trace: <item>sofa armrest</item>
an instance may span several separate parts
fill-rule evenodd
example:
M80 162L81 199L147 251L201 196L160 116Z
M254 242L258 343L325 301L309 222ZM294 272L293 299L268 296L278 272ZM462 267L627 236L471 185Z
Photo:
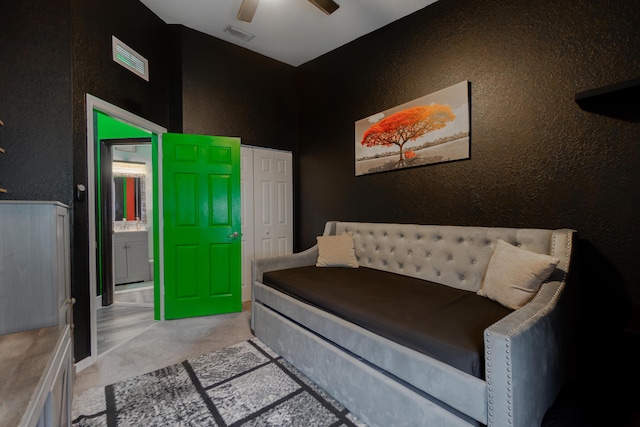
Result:
M488 426L539 426L547 410L553 403L566 379L572 348L571 338L573 325L572 316L574 292L568 292L567 283L573 237L573 230L568 230L564 236L560 234L552 252L562 260L548 282L544 283L534 299L527 304L485 330L485 362L488 393Z
M318 247L316 245L306 250L294 254L256 259L252 259L252 270L251 285L252 289L251 296L251 330L254 331L254 321L253 310L255 306L255 299L254 284L258 282L262 283L264 273L270 271L315 265L318 257Z

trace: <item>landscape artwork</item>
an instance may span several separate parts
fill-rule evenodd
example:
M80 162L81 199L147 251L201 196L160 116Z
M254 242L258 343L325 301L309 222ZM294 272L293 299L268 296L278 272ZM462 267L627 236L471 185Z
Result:
M355 176L464 159L470 158L469 117L469 81L464 81L447 88L373 115L355 122Z

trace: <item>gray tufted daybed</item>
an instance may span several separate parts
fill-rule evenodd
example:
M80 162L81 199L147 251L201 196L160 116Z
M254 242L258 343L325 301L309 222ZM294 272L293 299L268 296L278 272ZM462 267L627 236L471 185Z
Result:
M554 230L341 222L328 222L315 247L296 254L252 260L252 306L251 327L255 335L337 399L369 426L460 426L479 425L520 427L539 426L544 415L555 399L565 379L570 348L571 286L566 286L575 231L567 229ZM504 244L519 254L552 260L549 269L520 306L505 306L504 295L490 291L488 282L508 276L507 283L512 280L508 269L521 265L519 259L506 263L503 251L498 265L498 249ZM326 236L349 236L357 264L346 267L322 263L326 258L321 249Z

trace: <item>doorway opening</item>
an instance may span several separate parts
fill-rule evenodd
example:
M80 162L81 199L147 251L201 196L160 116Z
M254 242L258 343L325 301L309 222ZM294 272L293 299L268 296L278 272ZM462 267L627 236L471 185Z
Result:
M98 112L97 117L96 186L97 245L98 277L97 296L101 296L101 306L110 306L114 301L114 285L149 280L152 276L149 267L152 263L153 245L153 188L152 142L150 137L125 137L111 138L112 136L129 135L145 132ZM142 238L148 241L147 245L129 245L129 241L139 242Z
M97 325L98 357L147 330L154 322L153 255L154 251L153 232L153 191L152 142L150 137L128 138L108 138L114 129L129 126L97 112L98 124L99 156L96 175L98 186L97 220L98 244L98 298ZM141 131L131 127L131 135Z
M162 207L161 174L161 162L156 161L161 158L161 138L166 129L158 125L91 95L86 94L87 122L87 168L88 172L87 181L87 198L89 214L89 247L96 250L89 250L89 293L95 297L90 298L91 355L79 362L75 369L81 370L95 362L98 356L98 333L97 310L103 305L102 294L97 298L101 281L101 260L106 258L101 256L100 245L102 240L112 241L105 238L100 218L99 206L101 182L97 173L100 169L99 156L100 149L99 126L99 114L123 124L122 128L112 132L106 139L138 138L142 137L140 132L144 133L144 138L151 138L155 143L151 144L153 161L157 163L156 168L157 172L153 179L154 194L157 194L154 205L159 207L152 217L160 219L154 222L153 255L155 271L160 270L160 274L154 274L154 318L161 321L164 317L162 291L164 284L162 278L162 267L163 261L162 244L163 240L161 224L157 223L162 219ZM107 208L111 213L111 205Z

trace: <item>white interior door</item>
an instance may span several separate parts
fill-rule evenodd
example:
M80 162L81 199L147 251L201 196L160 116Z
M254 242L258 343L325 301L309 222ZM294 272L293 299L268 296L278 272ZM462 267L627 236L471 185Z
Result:
M253 148L241 145L240 162L241 219L242 241L242 281L241 283L242 301L249 301L251 297L251 261L254 257L254 212L253 199L254 183Z
M255 258L288 254L292 253L293 243L293 199L292 176L292 154L289 152L245 146L241 146L240 163L242 250L242 301L249 301L251 297L251 260Z
M254 168L254 234L255 238L254 251L254 258L291 254L293 246L293 199L292 176L292 156L291 152L254 148L253 158Z

